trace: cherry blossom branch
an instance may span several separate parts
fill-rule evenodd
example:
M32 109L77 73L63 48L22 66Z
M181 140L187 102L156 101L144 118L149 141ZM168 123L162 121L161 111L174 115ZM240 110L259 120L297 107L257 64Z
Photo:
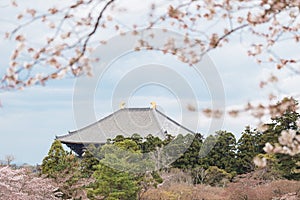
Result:
M72 66L77 62L78 62L81 57L82 59L82 55L83 57L85 53L87 48L88 43L91 37L92 36L94 35L99 27L99 25L100 21L103 16L103 14L105 11L115 0L109 0L111 1L107 2L101 11L98 16L95 24L92 31L90 32L84 42L81 52L78 57L73 60L70 62L70 66Z

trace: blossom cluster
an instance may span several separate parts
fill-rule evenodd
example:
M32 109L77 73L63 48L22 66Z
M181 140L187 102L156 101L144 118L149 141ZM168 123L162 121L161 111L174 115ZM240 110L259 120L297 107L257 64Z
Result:
M280 143L276 143L273 147L273 145L269 143L266 143L264 148L263 148L266 153L278 153L287 154L293 156L299 153L300 153L300 135L294 130L284 130L281 132L281 136L278 138L278 142Z
M1 199L12 200L42 200L46 199L50 200L54 200L58 199L54 194L56 187L50 179L39 177L34 174L23 168L19 169L13 169L7 166L3 167L0 167L0 195Z

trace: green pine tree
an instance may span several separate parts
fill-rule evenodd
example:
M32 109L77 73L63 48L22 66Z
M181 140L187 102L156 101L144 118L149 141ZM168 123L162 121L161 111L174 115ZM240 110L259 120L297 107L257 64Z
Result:
M208 184L212 186L219 186L224 187L232 178L232 174L226 172L226 171L215 166L210 166L205 172L205 174L204 183Z
M92 188L88 189L88 197L91 199L100 199L97 197L101 197L101 199L118 200L122 199L123 200L134 200L138 198L138 194L139 188L138 183L133 175L127 172L122 172L114 170L102 164L99 164L93 176L95 178L95 182L92 184Z
M57 140L55 140L52 144L47 156L43 159L41 167L42 174L46 174L51 177L53 177L57 176L58 173L63 171L64 170L68 167L68 164L66 159L67 157L67 153L63 148L61 142Z
M80 164L80 169L82 176L87 178L92 176L91 175L94 173L95 170L94 167L99 164L99 160L88 150L86 150L83 155Z
M194 138L191 144L181 157L177 159L173 164L172 162L172 166L176 168L187 169L192 169L200 165L199 160L199 155L202 145L203 140L203 136L199 133L198 133L193 136Z
M212 136L212 135L208 137L206 143L206 147L203 148L208 148L208 150L210 150L206 156L200 159L200 165L205 167L203 168L207 169L210 166L216 166L221 169L225 170L228 172L233 172L233 174L236 170L236 163L235 165L236 159L235 155L236 149L236 141L235 137L231 132L223 131L217 131L215 136ZM213 149L209 146L212 145L214 144ZM206 152L203 149L201 153Z
M141 149L143 153L147 153L155 151L157 147L162 147L163 145L163 141L158 137L153 136L153 135L150 134L144 138L145 140L141 145Z
M252 171L256 168L254 164L253 159L257 154L261 153L259 150L259 139L260 135L257 131L253 130L248 126L247 126L242 134L241 138L238 140L237 145L237 150L236 167L237 173L240 174L247 173Z
M139 185L143 180L146 171L150 171L154 169L154 163L152 163L152 160L144 158L139 147L136 142L128 138L127 139L121 140L112 144L107 144L101 147L100 154L102 158L99 165L97 165L96 170L93 175L96 180L88 191L88 196L92 199L96 199L101 197L105 199L111 199L133 200L138 198L138 194L140 189Z
M262 148L266 145L264 144L268 142L273 145L277 143L282 131L287 130L295 130L299 135L300 133L299 127L297 125L297 120L299 120L300 116L296 109L298 102L292 98L284 98L278 105L278 106L287 101L292 102L281 115L276 117L272 118L272 123L267 124L268 127L269 128L262 133L259 146L262 153L265 153ZM278 159L278 165L276 165L278 169L284 178L300 180L300 173L297 172L298 164L300 161L300 154L293 156L278 153L274 155L277 161Z

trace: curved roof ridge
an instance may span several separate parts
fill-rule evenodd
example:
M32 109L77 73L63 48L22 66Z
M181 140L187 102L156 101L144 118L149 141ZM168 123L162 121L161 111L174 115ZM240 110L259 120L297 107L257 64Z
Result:
M105 128L102 130L109 133L111 132L114 136L116 131L120 131L120 128L113 128L110 126L114 126L115 122L111 122L111 120L114 120L113 117L123 116L124 119L124 113L144 113L146 112L150 114L142 114L141 122L149 116L153 121L149 127L141 131L140 129L132 128L125 129L129 132L132 131L139 131L143 134L151 130L156 132L156 134L161 135L158 137L165 137L164 132L166 129L169 133L174 127L179 127L180 129L188 132L195 135L195 132L184 126L180 124L157 109L148 107L143 107L141 108L124 108L120 109L101 119L95 122L90 124L87 126L74 131L69 131L68 134L60 136L56 136L56 139L75 141L79 139L76 137L85 137L83 138L89 137L93 138L92 132L99 132L99 130L95 131L95 127L100 127ZM123 124L124 127L129 126L127 125L136 126L133 124ZM169 125L165 126L165 121L171 125L169 128ZM125 117L125 121L129 121Z
M99 120L86 126L81 128L74 131L69 131L69 134L61 136L56 136L56 138L64 138L72 135L77 133L90 127L96 125L102 121L113 116L116 113L120 112L122 110L126 109L125 107L124 109L120 109L114 112L103 118L102 118Z
M178 126L182 128L191 133L196 134L195 132L191 130L180 124L171 118L166 115L160 111L156 109L157 112L161 115L169 120L174 123Z
M157 111L157 109L155 108L150 108L153 114L154 118L158 125L161 132L162 133L164 133L162 124L160 122L160 120L159 120L155 111Z
M101 122L113 116L113 115L122 111L129 110L137 110L135 111L144 110L149 110L152 108L146 107L142 107L140 108L122 108L112 113L107 116L102 118L97 121L86 126L81 128L74 131L68 131L68 134L67 135L57 136L56 135L56 139L61 139L72 135L89 128L92 126L96 125Z

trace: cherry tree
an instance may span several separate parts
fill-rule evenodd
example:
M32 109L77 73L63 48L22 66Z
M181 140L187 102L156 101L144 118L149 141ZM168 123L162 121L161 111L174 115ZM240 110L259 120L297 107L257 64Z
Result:
M201 1L189 0L181 2L169 2L161 3L153 0L143 11L148 14L144 16L140 20L136 20L137 16L129 12L132 5L127 5L120 1L110 0L106 1L84 0L78 0L59 4L49 7L47 11L40 11L32 5L19 13L16 17L19 21L19 25L5 34L6 38L17 41L16 49L12 52L10 65L7 69L7 73L3 76L1 84L2 88L18 88L30 86L36 84L45 84L48 80L62 78L68 74L74 76L91 73L89 54L97 45L105 44L105 37L98 36L108 30L121 34L129 30L134 34L141 28L159 27L180 30L185 37L183 39L186 45L179 47L171 41L159 50L179 55L182 61L191 64L199 62L204 55L214 49L219 48L231 42L231 35L239 34L243 43L248 44L248 55L255 58L258 63L268 62L275 64L276 69L288 68L294 72L299 74L298 63L298 57L275 53L281 45L290 40L297 50L297 44L300 40L299 30L300 26L299 17L299 1L281 1L269 0L249 1L207 0ZM41 43L37 46L24 31L27 27L35 27L37 25L47 30L41 37ZM145 48L151 50L151 44L141 41L137 49ZM131 23L125 24L119 20L119 16L133 19ZM277 81L275 76L261 83L262 87L269 82ZM44 73L39 73L34 70L43 67L47 68ZM14 0L11 5L18 8L18 2ZM190 52L191 47L197 46L197 49ZM188 40L192 36L197 40ZM20 74L25 72L29 74L25 76Z
M25 169L18 169L14 170L7 166L0 168L0 193L1 199L14 200L42 200L47 199L52 200L59 199L54 196L54 192L56 187L51 180L39 177L29 172Z

